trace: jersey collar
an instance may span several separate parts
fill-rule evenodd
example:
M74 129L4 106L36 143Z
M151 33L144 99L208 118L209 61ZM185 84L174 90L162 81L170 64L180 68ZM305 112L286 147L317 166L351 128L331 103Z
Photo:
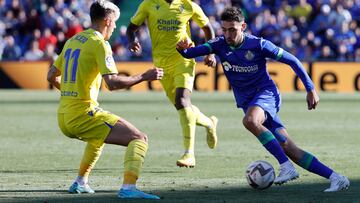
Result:
M163 0L166 4L170 5L176 1L174 0L171 2L170 3L165 0Z
M230 47L232 50L239 49L242 47L245 42L246 38L246 36L247 35L243 34L243 39L242 43L237 46L230 46Z
M91 28L89 28L91 32L95 33L94 34L102 39L104 39L104 37L100 32L95 30Z

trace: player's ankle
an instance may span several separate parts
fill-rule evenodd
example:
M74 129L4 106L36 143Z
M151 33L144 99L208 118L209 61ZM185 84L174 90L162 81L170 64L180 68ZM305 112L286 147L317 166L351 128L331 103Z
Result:
M281 168L286 168L287 169L294 168L294 167L290 160L287 160L287 161L281 164L280 165Z
M194 150L186 150L185 149L184 154L194 155Z
M339 174L333 171L329 178L331 180L337 179L341 176Z
M83 186L87 184L88 182L88 177L82 176L78 176L75 180L74 182L78 183L78 185Z
M123 184L121 188L122 189L127 190L131 190L136 189L136 185L134 184Z

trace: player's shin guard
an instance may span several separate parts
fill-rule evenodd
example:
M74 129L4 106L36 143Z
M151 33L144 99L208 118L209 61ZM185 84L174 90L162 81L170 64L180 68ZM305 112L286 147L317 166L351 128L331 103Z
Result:
M140 174L140 173L144 160L148 147L147 143L141 140L137 139L131 141L128 145L125 155L124 162L124 177L123 184L128 184L135 185L136 182Z
M275 138L273 134L269 131L266 131L262 133L257 137L258 139L267 150L268 151L278 160L279 164L281 164L287 161L288 161L288 159L285 153L281 147L279 143Z
M332 174L333 170L328 167L320 162L318 159L311 154L305 151L302 157L298 162L297 160L297 164L303 168L311 172L321 176L327 179L329 179L330 175Z
M196 121L196 125L203 126L209 128L211 127L212 123L211 119L202 113L199 109L199 108L193 105L192 104L192 108L194 115L195 113Z
M101 154L104 144L98 147L91 145L93 144L87 143L81 163L78 175L86 180L93 167L94 167Z
M185 107L185 108L178 110L179 115L180 119L180 123L182 128L183 134L184 145L185 151L190 152L194 152L195 134L196 121L196 117L191 107Z

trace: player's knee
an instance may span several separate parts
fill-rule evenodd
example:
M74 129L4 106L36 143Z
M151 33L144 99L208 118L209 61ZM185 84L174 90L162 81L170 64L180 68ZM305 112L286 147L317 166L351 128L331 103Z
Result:
M175 105L176 109L178 109L178 110L192 105L191 104L190 98L184 97L178 97L180 98L176 98Z
M290 146L289 142L285 141L286 142L279 142L281 146L285 152L289 152L290 150Z
M248 129L252 129L256 128L260 126L260 124L257 120L250 116L245 116L243 119L243 125Z

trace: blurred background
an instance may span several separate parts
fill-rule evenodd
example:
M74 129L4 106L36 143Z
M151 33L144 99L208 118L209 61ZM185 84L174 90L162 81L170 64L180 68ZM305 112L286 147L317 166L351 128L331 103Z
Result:
M231 5L240 7L244 12L248 26L248 32L272 41L295 55L302 61L353 61L360 62L360 0L291 0L287 1L275 0L193 0L201 6L208 17L217 35L222 35L219 17L224 8ZM89 8L93 0L0 0L0 61L22 61L53 60L60 53L64 44L67 39L90 26ZM151 61L151 43L149 39L147 27L142 27L139 32L139 39L143 47L142 54L134 55L127 50L126 27L131 17L142 0L114 0L113 2L121 8L121 16L117 23L117 28L111 40L115 61ZM204 43L203 33L195 23L191 21L191 29L193 41L197 44Z

